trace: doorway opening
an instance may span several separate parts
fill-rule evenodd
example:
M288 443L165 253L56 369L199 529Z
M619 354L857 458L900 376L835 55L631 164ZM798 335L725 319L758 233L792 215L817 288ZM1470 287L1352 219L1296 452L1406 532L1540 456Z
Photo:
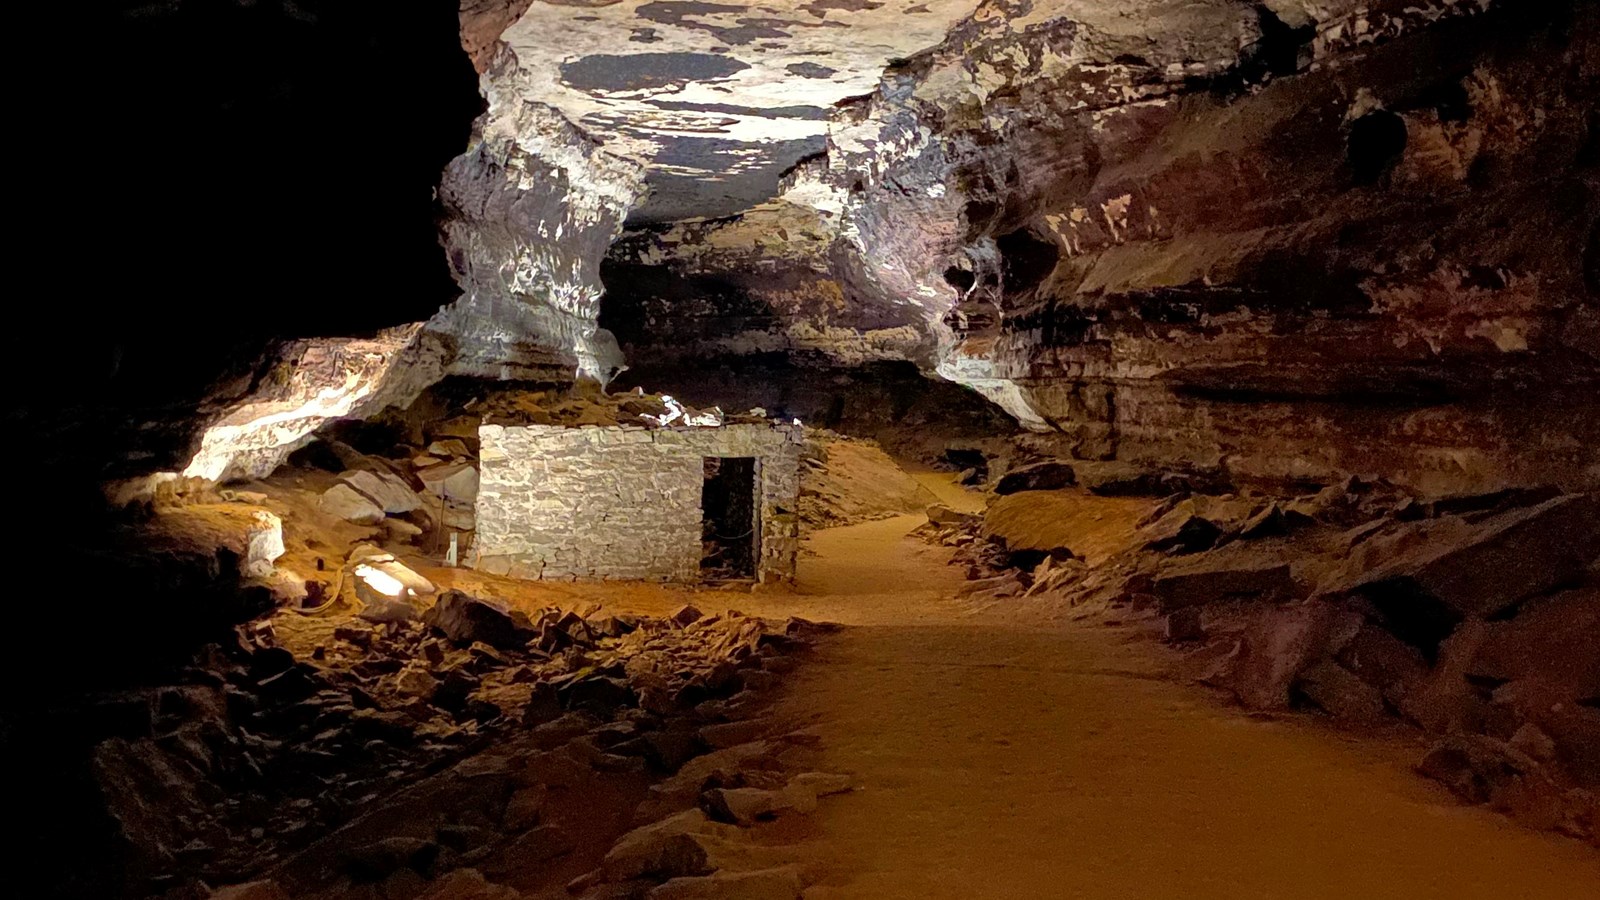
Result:
M756 459L749 457L705 457L704 462L704 479L702 493L703 520L701 573L704 580L730 580L753 579L756 574L757 545L756 480Z

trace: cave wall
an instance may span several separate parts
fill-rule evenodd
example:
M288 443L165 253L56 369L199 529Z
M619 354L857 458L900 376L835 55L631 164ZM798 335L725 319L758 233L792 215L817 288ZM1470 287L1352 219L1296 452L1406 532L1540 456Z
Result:
M266 476L330 420L371 417L387 407L407 405L423 390L448 375L568 384L580 379L607 382L623 364L615 338L599 327L600 261L644 191L640 166L609 153L547 106L525 101L530 76L503 45L476 47L466 37L482 25L464 7L460 27L483 72L478 85L488 107L474 122L464 150L437 171L437 239L428 256L445 259L460 293L409 324L351 340L340 329L279 346L246 382L226 396L213 396L201 415L206 426L199 448L183 472L213 481Z
M781 199L757 207L737 217L637 228L625 232L608 251L600 272L607 289L599 320L616 335L627 357L635 363L692 365L708 356L733 358L779 353L831 367L848 367L889 360L929 360L935 347L916 316L896 305L864 302L841 275L853 262L837 239L838 212Z
M1599 213L1594 164L1600 29L1593 10L1552 5L1436 24L1233 97L1196 94L1106 120L1086 142L1098 164L1084 172L1049 165L1002 196L997 226L1055 243L1061 256L1036 287L1001 293L1005 317L989 354L1043 415L1079 436L1081 453L1160 461L1187 458L1262 477L1297 477L1332 472L1381 473L1426 489L1449 490L1553 479L1574 486L1600 484L1596 390L1600 380L1599 298L1583 283L1583 244Z
M605 274L632 363L783 348L827 362L889 329L905 336L881 352L982 392L1067 455L1223 467L1246 479L1328 480L1347 473L1381 474L1431 492L1553 480L1572 487L1600 485L1600 299L1595 276L1600 18L1594 5L1560 0L1526 3L985 3L940 46L887 71L877 91L834 114L827 156L806 165L834 237L807 238L805 253L766 252L778 229L760 215L632 234L615 249ZM792 335L830 334L805 348Z

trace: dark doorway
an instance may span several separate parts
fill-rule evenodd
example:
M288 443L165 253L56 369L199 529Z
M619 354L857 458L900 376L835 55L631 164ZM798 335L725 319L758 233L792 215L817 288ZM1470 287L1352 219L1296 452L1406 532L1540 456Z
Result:
M703 538L702 577L708 580L754 579L756 573L757 523L755 481L755 458L725 458L709 457L704 459L704 480L702 492Z

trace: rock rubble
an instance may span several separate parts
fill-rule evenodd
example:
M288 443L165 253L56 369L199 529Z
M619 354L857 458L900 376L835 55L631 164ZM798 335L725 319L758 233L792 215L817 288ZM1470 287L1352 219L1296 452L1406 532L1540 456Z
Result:
M458 591L446 591L417 619L375 624L350 615L307 616L288 610L239 628L229 642L205 646L175 685L127 693L105 703L125 720L121 733L95 746L93 773L124 852L129 895L207 896L196 887L268 875L293 896L361 896L362 885L384 885L385 897L403 881L441 896L499 896L479 875L452 875L449 888L430 880L471 865L537 865L569 854L573 838L550 822L551 792L618 777L631 784L678 772L713 744L761 732L743 723L792 654L819 629L798 619L779 624L733 613L704 615L688 606L668 619L549 608L530 614ZM825 780L799 782L788 796L800 807L820 789L838 789ZM270 887L226 888L239 896L271 896ZM419 827L394 827L415 818Z
M1600 844L1600 590L1600 501L1593 495L1541 488L1423 497L1378 480L1353 478L1301 496L1180 493L1149 502L1145 516L1121 536L1121 548L1093 567L1073 559L1071 546L1019 551L1015 526L1001 535L983 521L932 513L924 537L957 548L955 563L968 567L970 597L1009 603L1044 597L1144 623L1184 655L1177 670L1228 693L1249 709L1271 714L1298 708L1319 710L1345 728L1417 729L1431 745L1417 769L1471 802L1488 804L1536 827L1551 828ZM1020 503L1056 510L1083 489L1028 488L1035 465L1001 499L1012 522Z

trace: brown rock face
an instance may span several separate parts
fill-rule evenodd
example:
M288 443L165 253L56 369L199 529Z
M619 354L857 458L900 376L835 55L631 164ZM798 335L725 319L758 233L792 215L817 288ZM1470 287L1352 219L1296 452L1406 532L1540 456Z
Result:
M506 27L515 22L532 4L533 0L461 0L460 20L461 44L472 60L474 66L480 73L486 71L494 54L500 43L500 38Z
M1425 15L1408 3L1274 4L1278 14L1234 4L1063 4L1026 13L995 3L956 28L945 43L888 72L877 93L839 112L830 128L828 155L795 173L789 193L739 218L634 233L616 249L606 275L616 308L646 326L615 325L636 355L781 351L844 360L866 353L898 356L985 393L1033 429L1057 433L1059 449L1087 457L1220 465L1240 476L1279 480L1372 471L1435 492L1543 480L1584 487L1600 480L1600 315L1595 284L1595 127L1600 21L1587 5L1551 2L1492 8L1457 2ZM793 209L821 186L833 191L838 227L819 232Z
M1496 616L1525 599L1580 580L1600 553L1600 501L1593 495L1576 494L1557 497L1535 506L1503 512L1476 523L1452 515L1384 539L1375 539L1367 552L1354 557L1360 569L1352 585L1336 584L1330 594L1362 597L1384 613L1399 631L1424 644L1436 642L1463 618Z

